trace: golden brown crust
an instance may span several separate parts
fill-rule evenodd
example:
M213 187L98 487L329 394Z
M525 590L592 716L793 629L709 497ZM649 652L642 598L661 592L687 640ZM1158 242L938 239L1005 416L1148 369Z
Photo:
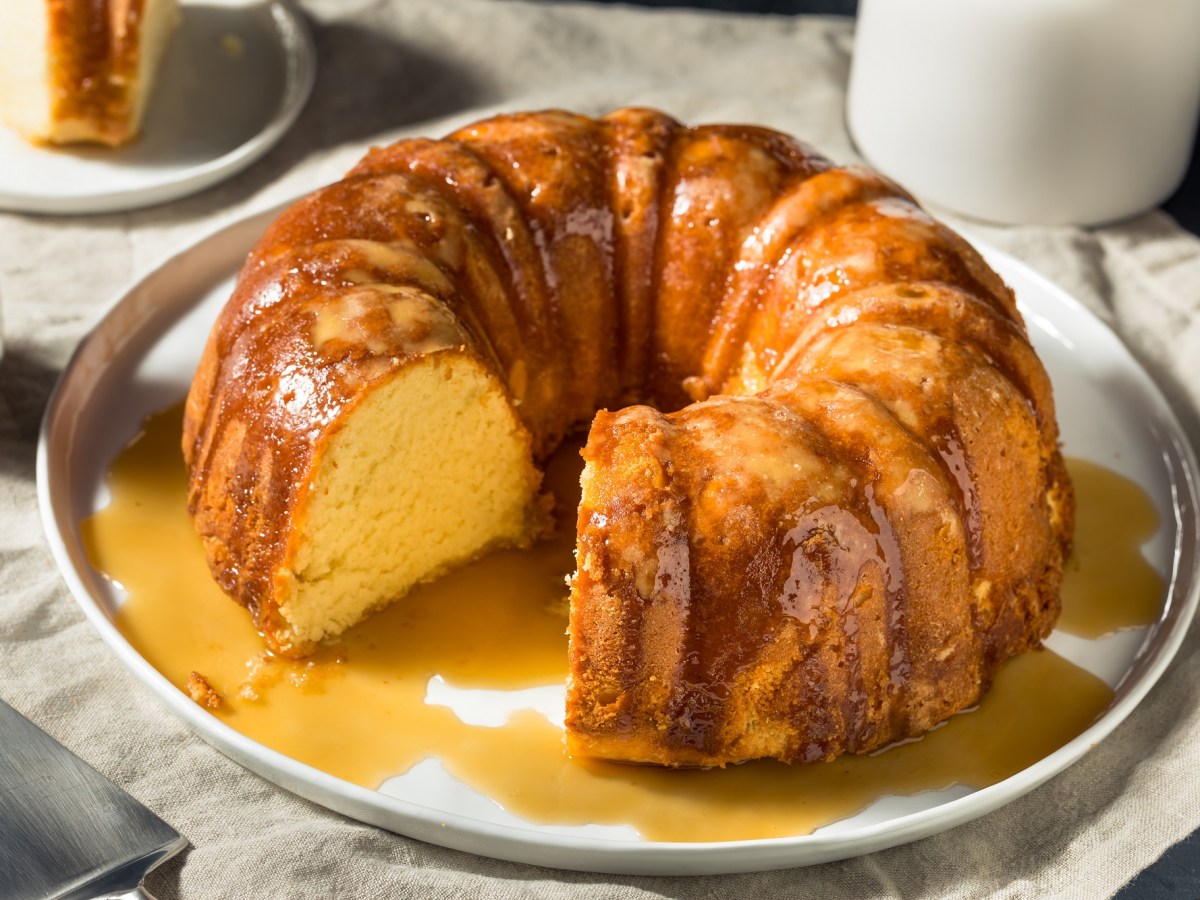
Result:
M830 165L790 137L760 128L721 125L676 130L664 174L656 255L652 375L651 390L661 405L673 409L689 400L683 388L688 379L699 374L711 328L720 321L719 308L742 242L782 190Z
M763 756L803 762L872 749L924 731L979 699L1002 660L1038 644L1053 626L1073 515L1048 378L1029 343L1010 291L962 239L928 217L902 189L866 170L837 168L786 135L741 125L687 128L652 110L620 110L596 120L557 111L503 116L462 129L444 141L411 140L373 151L344 179L285 211L251 255L212 336L189 396L184 434L193 512L218 581L251 610L270 639L276 607L271 573L286 561L288 525L315 460L347 411L395 368L430 351L477 357L503 381L540 457L593 414L579 518L578 570L573 580L567 744L573 753L671 765L720 765ZM446 311L438 343L372 319L362 282L412 291ZM314 345L313 324L343 307L357 296L355 326ZM280 385L302 375L304 404Z
M662 215L660 184L670 151L673 135L680 126L672 118L653 110L633 108L614 111L604 118L608 127L609 175L608 193L612 199L614 218L614 275L618 316L617 342L618 346L617 366L622 405L634 401L644 393L645 374L649 366L655 305L657 243Z

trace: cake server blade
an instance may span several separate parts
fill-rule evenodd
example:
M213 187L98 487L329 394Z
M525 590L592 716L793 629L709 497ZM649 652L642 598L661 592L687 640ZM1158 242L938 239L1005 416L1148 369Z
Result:
M0 897L16 900L46 898L149 897L139 885L146 873L187 846L185 839L143 805L114 785L4 702L0 700Z

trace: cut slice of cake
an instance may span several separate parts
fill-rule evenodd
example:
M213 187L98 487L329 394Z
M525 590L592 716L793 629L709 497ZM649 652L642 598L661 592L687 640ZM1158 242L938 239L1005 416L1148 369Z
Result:
M6 26L0 30L0 117L28 140L37 143L62 144L87 142L118 146L136 137L165 47L180 18L177 0L6 0Z
M273 640L281 653L308 647L348 628L412 588L497 548L530 546L550 526L549 497L539 500L540 473L532 464L529 438L495 377L468 355L452 350L410 363L384 384L359 399L331 438L318 448L311 482L299 494L293 519L298 523L273 578L271 596L278 603ZM264 598L259 627L271 628L270 600Z

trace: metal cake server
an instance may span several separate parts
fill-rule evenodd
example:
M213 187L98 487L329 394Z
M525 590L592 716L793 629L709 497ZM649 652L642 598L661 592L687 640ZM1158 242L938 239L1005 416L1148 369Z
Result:
M136 800L110 782L4 702L0 700L0 897L12 900L31 898L58 898L62 900L84 900L88 898L152 898L140 884L145 874L187 846L187 840Z

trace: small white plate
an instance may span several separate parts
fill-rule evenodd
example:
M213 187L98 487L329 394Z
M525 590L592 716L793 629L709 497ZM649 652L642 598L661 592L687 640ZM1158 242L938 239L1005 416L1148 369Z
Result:
M229 294L238 265L278 210L272 210L225 228L172 257L127 290L76 350L46 411L38 448L38 489L44 528L62 574L83 610L114 652L170 709L213 746L270 781L347 816L432 843L493 857L567 869L634 874L704 874L792 867L850 857L916 840L981 816L1029 792L1082 757L1129 714L1163 672L1182 641L1200 597L1196 460L1164 397L1116 336L1076 301L1011 257L985 248L985 257L1017 292L1033 339L1054 383L1066 453L1105 465L1141 485L1159 513L1161 529L1142 551L1166 582L1163 611L1156 624L1090 642L1054 632L1050 647L1108 682L1116 691L1110 707L1088 731L1018 774L979 791L963 787L881 800L859 814L800 837L708 843L644 842L631 827L540 825L522 821L450 777L434 759L420 764L406 777L392 778L378 792L345 782L254 742L204 711L142 658L112 624L121 599L119 590L89 565L80 536L80 522L106 504L105 474L110 461L139 429L145 416L178 401L186 391L212 323Z
M84 145L58 148L33 146L11 130L0 126L0 210L57 214L82 214L127 210L165 202L206 188L246 167L272 147L296 120L312 89L316 70L315 46L303 16L286 0L181 0L181 26L173 33L143 124L141 137L129 146L112 149Z

